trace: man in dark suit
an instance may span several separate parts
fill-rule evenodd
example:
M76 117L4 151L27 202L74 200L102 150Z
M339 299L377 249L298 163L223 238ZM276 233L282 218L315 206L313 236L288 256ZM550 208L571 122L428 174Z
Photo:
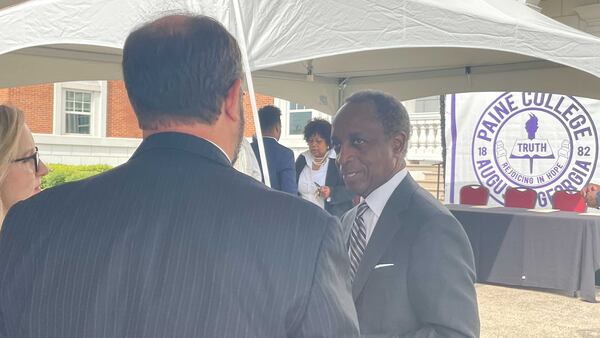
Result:
M240 51L235 40L216 20L203 16L174 15L161 18L134 31L125 42L123 60L125 84L144 136L143 142L127 163L96 177L51 189L15 206L8 214L0 238L0 337L344 337L358 335L356 317L347 280L348 259L339 223L323 211L295 197L268 189L258 182L232 168L243 132L240 89L242 73Z
M297 195L297 183L295 178L294 155L292 150L282 145L278 142L281 135L281 119L280 121L281 112L279 108L271 105L267 105L258 110L260 124L263 136L263 141L267 159L270 182L273 189ZM255 138L251 145L256 156L259 162L259 165L262 171L262 164L260 160L260 155L258 147L258 142Z
M477 337L479 333L479 320L474 284L475 278L473 253L466 235L461 226L448 210L417 184L406 170L405 156L410 133L409 117L401 102L382 92L364 91L350 96L337 114L333 123L332 142L338 155L337 159L345 182L349 189L361 196L361 203L344 215L342 224L347 234L351 268L352 291L362 335L389 337Z

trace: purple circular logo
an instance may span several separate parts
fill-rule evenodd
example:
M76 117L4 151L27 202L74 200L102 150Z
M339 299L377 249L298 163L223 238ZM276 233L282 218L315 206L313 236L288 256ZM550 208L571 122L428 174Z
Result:
M596 128L588 112L574 97L554 94L525 92L507 92L498 97L482 112L473 136L472 149L473 168L480 183L489 189L491 197L502 205L507 187L527 187L535 190L538 195L538 205L543 208L551 204L551 197L556 190L579 190L589 182L594 172L598 155L598 140Z

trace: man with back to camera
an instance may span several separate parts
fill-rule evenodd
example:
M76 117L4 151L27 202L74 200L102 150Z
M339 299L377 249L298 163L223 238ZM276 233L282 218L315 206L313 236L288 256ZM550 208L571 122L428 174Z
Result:
M282 145L278 142L281 135L281 119L280 121L281 112L279 108L271 105L267 105L258 110L260 124L263 136L264 146L267 158L267 164L269 171L269 175L271 186L274 189L297 195L297 187L294 155L292 150ZM251 144L262 171L262 164L260 161L260 156L258 146L258 142L255 138Z
M235 159L243 132L240 89L242 73L240 52L236 41L217 21L205 16L172 15L156 20L132 32L126 40L123 52L123 70L126 87L145 139L128 162L99 176L50 189L27 201L18 204L8 213L0 238L0 337L344 337L358 335L357 321L347 281L348 260L339 222L320 209L295 197L268 189L258 182L232 168L230 159Z
M338 155L337 160L347 187L361 197L361 202L342 217L342 225L347 233L351 270L352 291L362 335L368 337L479 337L479 322L475 288L474 257L467 237L459 222L433 196L418 185L407 171L405 159L410 132L409 117L403 105L390 95L373 91L364 91L350 95L333 120L332 143Z

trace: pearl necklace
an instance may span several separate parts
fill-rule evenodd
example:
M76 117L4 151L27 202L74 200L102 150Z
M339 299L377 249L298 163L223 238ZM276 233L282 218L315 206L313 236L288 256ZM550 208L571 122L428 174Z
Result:
M327 154L326 154L322 157L318 158L314 156L313 157L313 166L320 167L325 162L327 158Z

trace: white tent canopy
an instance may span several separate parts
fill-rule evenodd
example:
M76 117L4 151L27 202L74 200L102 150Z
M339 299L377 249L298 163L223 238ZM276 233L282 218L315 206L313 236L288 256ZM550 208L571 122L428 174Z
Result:
M287 98L325 112L334 113L343 97L358 89L373 88L391 92L401 100L452 92L515 90L563 93L600 99L600 39L561 24L511 0L382 0L306 1L263 0L35 0L0 10L0 87L59 81L109 79L120 79L121 48L128 33L139 24L170 12L202 13L219 19L236 37L240 27L247 45L249 62L257 90L263 93ZM241 22L236 21L233 4L240 4Z

